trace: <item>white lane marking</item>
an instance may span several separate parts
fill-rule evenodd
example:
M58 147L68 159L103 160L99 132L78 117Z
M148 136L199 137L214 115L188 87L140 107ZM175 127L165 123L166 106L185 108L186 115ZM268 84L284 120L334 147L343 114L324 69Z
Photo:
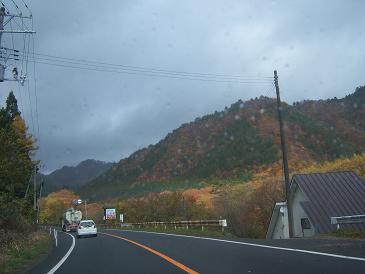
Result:
M165 235L172 236L190 238L208 240L228 243L244 245L249 246L261 247L264 248L282 250L302 253L306 253L316 255L326 256L331 257L345 259L361 261L365 262L365 258L348 256L329 253L320 252L298 249L281 247L250 243L246 242L242 242L227 240L222 239L210 238L195 236L182 235L165 233L158 232L138 231L127 230L109 229L111 230L131 232L146 233Z
M61 260L48 272L47 273L47 274L51 274L55 273L58 269L66 260L69 256L73 250L75 246L75 240L74 236L68 233L62 232L72 237L72 244L70 248Z

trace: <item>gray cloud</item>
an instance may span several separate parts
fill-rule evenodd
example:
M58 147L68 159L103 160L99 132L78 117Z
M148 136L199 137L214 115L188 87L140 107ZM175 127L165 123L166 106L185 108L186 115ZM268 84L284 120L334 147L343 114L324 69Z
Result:
M38 1L30 3L34 15L36 34L36 52L66 57L137 66L155 67L163 69L209 73L255 75L271 76L274 69L278 69L283 100L290 102L305 99L314 99L343 96L353 91L355 87L364 83L365 59L365 19L362 13L365 9L364 1L212 1L166 1L106 1L102 4L98 1ZM71 69L37 64L37 89L41 147L36 156L45 164L44 170L49 171L66 164L71 165L87 158L114 161L127 156L135 150L156 142L176 127L201 115L221 109L239 99L243 100L262 95L274 96L273 90L265 86L181 80ZM13 89L22 103L23 113L33 133L27 88L19 88L13 83L2 83L0 98L2 105L8 91ZM33 92L33 84L30 80L30 91ZM31 99L34 106L34 92Z

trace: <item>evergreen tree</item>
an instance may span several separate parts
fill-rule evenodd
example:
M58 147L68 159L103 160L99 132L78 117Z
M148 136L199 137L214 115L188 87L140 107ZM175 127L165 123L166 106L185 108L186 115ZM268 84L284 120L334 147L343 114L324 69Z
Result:
M16 116L20 116L20 112L18 108L17 101L13 92L11 91L8 96L6 102L6 111L10 117L12 121L14 120Z
M0 111L0 129L2 129L9 125L9 124L11 120L11 119L7 112L5 108L1 108Z
M17 226L20 220L25 220L27 216L31 216L31 203L24 198L28 182L37 163L30 158L35 150L32 137L27 134L27 128L25 122L21 117L14 94L11 91L6 101L6 107L0 110L0 199L0 226Z

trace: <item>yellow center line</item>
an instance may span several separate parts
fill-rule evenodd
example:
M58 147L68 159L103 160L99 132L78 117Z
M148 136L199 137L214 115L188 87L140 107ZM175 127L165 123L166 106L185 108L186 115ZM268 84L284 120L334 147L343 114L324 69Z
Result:
M123 240L138 246L162 258L179 268L186 272L190 274L197 274L199 273L195 271L186 266L179 262L164 254L149 247L139 243L123 237L118 236L111 234L99 232L98 233Z

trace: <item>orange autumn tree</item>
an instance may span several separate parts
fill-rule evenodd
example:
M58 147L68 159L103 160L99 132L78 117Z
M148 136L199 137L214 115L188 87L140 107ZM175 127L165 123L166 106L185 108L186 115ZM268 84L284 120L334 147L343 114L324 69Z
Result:
M53 192L46 197L41 200L40 205L40 223L58 224L63 214L66 210L72 206L72 201L80 198L81 197L70 190L64 189L57 192Z

